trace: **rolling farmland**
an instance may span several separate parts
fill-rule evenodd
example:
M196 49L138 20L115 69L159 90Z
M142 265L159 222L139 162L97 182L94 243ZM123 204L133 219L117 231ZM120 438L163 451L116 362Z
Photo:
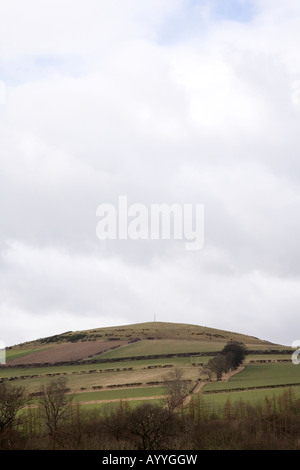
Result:
M211 401L223 403L227 394L232 399L238 399L238 393L258 393L261 397L267 388L274 387L280 388L287 385L298 386L300 382L300 369L291 363L291 353L286 347L245 335L192 325L156 323L151 323L66 333L10 348L7 352L7 365L0 368L0 380L25 385L29 393L36 394L43 385L58 377L64 376L67 380L70 391L75 394L76 400L93 403L101 401L100 396L105 400L146 399L155 398L157 387L162 387L170 370L180 369L183 377L191 391L197 383L201 382L201 394ZM226 381L207 381L202 368L212 356L218 354L229 340L243 341L250 353L245 358L243 370Z
M292 363L292 349L250 336L190 325L153 323L79 332L69 332L12 347L7 350L7 363L0 366L0 383L26 390L26 398L18 412L16 445L41 449L56 446L60 448L92 449L129 448L133 446L144 446L151 449L165 445L199 449L246 448L257 445L261 448L297 448L299 439L290 432L297 424L297 411L300 406L300 367ZM67 419L58 425L59 436L49 428L49 414L45 413L45 391L62 383L65 403L69 401ZM224 348L230 341L244 343L247 352L238 367L224 370L218 381L216 373L208 373L210 363L223 355ZM137 427L138 421L149 437L148 426L154 426L159 441L145 441ZM244 437L242 441L239 426L243 426ZM51 396L51 406L55 406L55 395ZM169 431L162 426L167 423Z

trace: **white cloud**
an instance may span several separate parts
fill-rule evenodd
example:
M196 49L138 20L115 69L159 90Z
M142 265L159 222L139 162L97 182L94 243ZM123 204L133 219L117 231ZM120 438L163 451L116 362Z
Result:
M0 108L1 169L0 178L1 231L0 236L1 316L3 341L13 341L67 330L152 319L155 311L159 320L191 322L248 333L277 341L292 342L299 322L297 315L299 276L298 242L299 238L299 105L296 94L299 78L299 3L292 0L255 2L256 14L238 21L227 12L217 14L203 1L196 7L189 1L117 0L106 2L11 0L2 7L0 35L1 53L0 69L6 82L6 104ZM130 203L205 203L205 246L201 253L185 253L184 243L127 241L100 243L96 236L96 209L101 202L115 203L120 194L127 194Z
M24 338L24 332L29 338L34 339L33 332L36 336L53 334L70 329L74 330L127 323L129 318L131 322L150 321L155 317L161 321L178 321L211 326L256 335L258 330L262 338L290 344L291 336L290 330L295 327L299 298L298 279L267 275L261 271L239 272L226 252L214 247L198 254L198 260L178 251L177 256L157 260L147 267L142 265L130 266L116 257L107 259L94 256L72 255L60 250L48 249L39 250L29 246L11 243L3 255L4 269L1 275L1 316L7 318L3 330L8 338ZM22 319L27 320L22 335L18 327Z
M74 54L78 55L91 56L106 54L111 52L110 48L118 45L124 41L136 38L155 38L155 30L168 14L178 8L183 1L177 0L144 0L142 4L139 0L113 0L109 2L94 0L45 0L41 2L37 0L29 0L25 3L18 0L13 0L4 3L1 10L0 51L2 57L7 58L24 55L30 56Z

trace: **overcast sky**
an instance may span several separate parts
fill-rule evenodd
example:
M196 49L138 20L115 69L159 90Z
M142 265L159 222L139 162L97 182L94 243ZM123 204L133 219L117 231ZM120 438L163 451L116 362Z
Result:
M0 19L0 81L6 92L0 112L0 340L9 345L67 331L149 321L183 322L240 332L287 345L300 338L300 55L300 1L294 0L2 0ZM120 195L126 195L130 204L139 203L148 206L155 203L205 204L205 242L201 251L187 251L182 240L99 240L96 235L97 207L103 203L117 204Z

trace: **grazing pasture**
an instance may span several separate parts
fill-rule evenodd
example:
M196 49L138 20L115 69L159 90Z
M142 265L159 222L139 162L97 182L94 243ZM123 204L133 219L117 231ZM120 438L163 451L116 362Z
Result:
M84 402L99 402L99 396L111 397L111 400L123 399L125 395L132 398L131 394L136 392L141 399L154 396L153 387L162 387L170 370L178 369L191 390L201 381L201 394L210 400L224 400L215 396L228 393L233 399L239 395L233 395L230 390L245 389L253 387L266 387L300 383L300 370L290 362L290 353L282 354L286 348L251 336L193 325L153 322L121 327L103 328L78 332L69 332L10 348L7 352L7 367L0 367L0 381L10 381L17 385L24 385L29 393L37 393L41 387L58 377L66 376L69 390L74 393L77 401L86 394ZM212 381L207 383L203 368L212 356L217 355L229 340L241 340L252 353L246 356L244 363L245 369L226 381Z

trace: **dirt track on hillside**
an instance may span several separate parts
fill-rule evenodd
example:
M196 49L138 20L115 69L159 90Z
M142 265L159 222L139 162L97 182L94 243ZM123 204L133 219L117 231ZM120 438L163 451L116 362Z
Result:
M111 399L102 400L86 401L74 402L74 405L78 403L82 405L83 404L93 404L112 403L116 402L133 401L137 401L141 400L142 401L158 399L163 399L167 398L167 395L160 395L158 396L136 397Z
M210 381L204 380L203 381L199 381L190 394L185 397L183 404L185 405L189 403L191 399L194 394L199 392L206 384L211 383ZM245 366L241 364L238 368L229 372L222 377L221 382L227 382L230 378L243 370L244 370Z
M111 399L98 400L80 401L76 401L72 402L73 407L74 406L79 405L84 405L97 404L118 403L128 401L144 401L158 399L163 399L167 398L167 395L160 395L158 396L136 397L121 398ZM27 408L39 408L42 406L40 405L36 404L34 405L28 405L23 408L29 409Z

